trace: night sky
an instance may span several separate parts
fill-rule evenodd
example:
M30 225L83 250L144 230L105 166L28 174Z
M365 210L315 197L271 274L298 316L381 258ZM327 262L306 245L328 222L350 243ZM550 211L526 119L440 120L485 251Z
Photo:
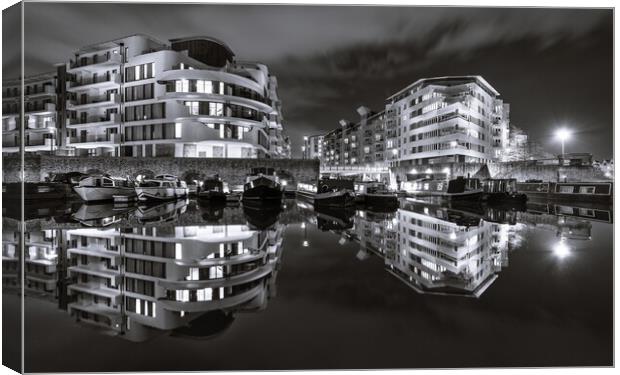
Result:
M68 4L26 3L25 8L25 58L26 74L49 71L52 63L67 61L73 51L81 46L137 33L145 33L163 41L182 36L207 35L226 41L240 60L254 60L266 63L278 78L287 132L292 140L294 155L299 157L302 135L322 133L339 126L339 119L357 120L356 107L364 105L380 110L386 97L420 78L446 75L479 74L492 84L511 105L511 123L526 130L550 152L559 153L559 142L553 138L553 130L563 126L572 129L575 135L566 145L566 152L592 152L595 158L611 158L613 151L613 15L611 10L438 8L404 7L280 6L101 4ZM17 20L4 14L5 52L3 71L6 77L19 75L19 50L9 51L11 41L5 32L18 26Z

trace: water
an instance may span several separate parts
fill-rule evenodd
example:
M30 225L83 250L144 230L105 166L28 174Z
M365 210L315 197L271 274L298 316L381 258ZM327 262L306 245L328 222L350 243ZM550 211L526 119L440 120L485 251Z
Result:
M608 210L533 202L520 211L402 201L398 211L381 213L359 209L315 211L304 201L287 200L281 208L260 211L234 207L204 207L189 199L146 208L56 203L27 208L25 330L25 363L27 372L371 368L612 365L613 295L612 213ZM6 330L14 328L5 318L17 315L19 289L16 227L16 209L3 212L3 300Z

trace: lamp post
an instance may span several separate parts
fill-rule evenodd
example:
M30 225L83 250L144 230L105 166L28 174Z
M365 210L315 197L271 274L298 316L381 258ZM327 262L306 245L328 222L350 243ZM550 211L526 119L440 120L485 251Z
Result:
M556 131L556 136L561 142L561 154L563 158L565 151L564 144L565 146L565 141L569 139L571 135L570 131L564 128L563 128Z

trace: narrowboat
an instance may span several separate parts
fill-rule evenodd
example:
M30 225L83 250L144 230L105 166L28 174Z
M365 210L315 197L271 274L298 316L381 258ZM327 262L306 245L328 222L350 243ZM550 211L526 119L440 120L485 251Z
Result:
M480 200L483 194L482 186L479 179L475 178L467 178L460 176L452 180L442 179L429 179L425 178L419 179L410 184L408 193L416 197L437 197L450 200Z
M570 201L588 202L597 203L607 203L611 204L613 200L613 182L521 182L516 184L518 192L526 195L530 198Z
M93 175L82 178L79 182L78 186L73 187L74 191L79 195L81 199L87 202L108 201L112 201L115 195L123 195L130 196L135 194L135 183L126 179L118 178L107 175Z
M246 176L246 181L243 187L242 200L244 204L270 204L279 205L282 199L283 193L281 184L279 183L279 179L275 174L273 168L252 168L250 174Z
M198 199L212 202L226 202L226 195L224 192L224 184L217 174L204 180L202 185L198 194Z
M484 193L482 199L490 205L496 205L515 204L522 205L526 203L527 199L527 195L518 192L516 179L512 178L507 179L488 179L483 182L483 189Z
M297 189L297 196L311 201L315 206L332 207L347 207L355 204L355 199L353 181L346 179L334 179L324 178L319 180L317 185L300 183Z
M396 194L389 191L384 183L380 182L372 181L370 182L356 182L355 185L356 202L360 203L373 208L392 208L398 206L398 198Z
M168 175L159 175L152 179L147 179L140 183L135 189L139 201L145 202L146 201L159 201L172 200L185 197L188 195L188 189L186 184L184 181L180 181L176 176Z

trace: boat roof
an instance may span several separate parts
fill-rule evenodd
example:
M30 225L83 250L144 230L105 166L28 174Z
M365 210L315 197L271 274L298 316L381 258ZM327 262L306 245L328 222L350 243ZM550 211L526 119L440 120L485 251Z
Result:
M154 177L154 179L177 179L178 177L174 175L166 174L159 174Z

